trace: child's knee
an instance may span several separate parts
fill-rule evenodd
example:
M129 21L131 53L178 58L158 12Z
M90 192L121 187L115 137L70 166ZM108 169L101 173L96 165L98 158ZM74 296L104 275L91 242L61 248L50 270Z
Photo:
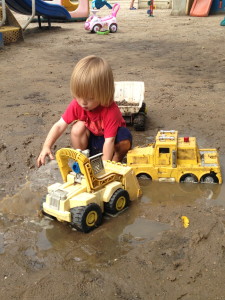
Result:
M116 146L116 150L120 152L126 153L127 152L131 149L131 141L129 140L122 140L124 141L120 141Z
M81 121L76 121L73 125L71 129L71 135L74 136L78 136L83 134L86 130L85 122Z
M131 141L129 140L125 140L121 142L124 142L123 146L127 153L129 150L130 150L132 145L131 146Z

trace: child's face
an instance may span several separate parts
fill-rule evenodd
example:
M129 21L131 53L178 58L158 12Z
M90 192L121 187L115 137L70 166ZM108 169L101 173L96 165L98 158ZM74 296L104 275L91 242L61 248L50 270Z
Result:
M91 111L98 107L99 106L99 102L93 99L88 99L76 98L76 99L78 103L83 109L87 111Z

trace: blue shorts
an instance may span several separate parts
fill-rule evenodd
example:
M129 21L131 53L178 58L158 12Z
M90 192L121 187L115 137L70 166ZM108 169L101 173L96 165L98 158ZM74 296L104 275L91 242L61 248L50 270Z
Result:
M105 139L104 136L97 136L90 132L89 144L88 147L90 150L90 156L92 156L102 152ZM131 143L132 145L132 136L128 128L124 127L119 127L117 133L115 141L115 145L116 144L124 140L129 140Z

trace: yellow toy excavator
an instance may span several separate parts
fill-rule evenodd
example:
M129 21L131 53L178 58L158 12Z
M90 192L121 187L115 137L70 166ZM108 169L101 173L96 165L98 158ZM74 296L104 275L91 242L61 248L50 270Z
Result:
M79 151L68 148L62 148L56 152L56 158L64 183L56 183L48 187L48 194L42 199L41 208L44 215L55 218L60 221L64 221L69 222L71 226L86 233L100 225L102 220L102 214L105 212L112 214L122 211L128 205L130 201L136 200L141 194L141 190L137 179L132 169L126 165L109 161L102 162L102 154L98 154L89 158ZM70 168L70 162L71 160L77 164L77 168Z

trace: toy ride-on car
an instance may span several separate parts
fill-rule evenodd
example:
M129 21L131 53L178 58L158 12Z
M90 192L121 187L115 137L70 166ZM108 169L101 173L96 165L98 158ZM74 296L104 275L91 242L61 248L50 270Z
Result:
M145 91L144 82L134 81L123 81L119 82L115 82L115 90L114 99L118 106L127 124L133 125L134 129L138 131L144 131L146 124L146 104L142 101L144 101L144 93Z
M107 212L111 214L115 214L121 211L128 205L130 201L136 200L141 194L141 190L137 179L132 169L126 165L109 161L102 161L101 154L96 155L89 158L79 151L68 148L62 148L56 152L56 158L64 183L56 183L49 186L47 195L42 199L41 208L44 215L55 218L60 221L68 222L73 227L80 231L88 232L101 224L103 212ZM75 162L70 168L69 161Z
M142 147L136 147L128 152L127 157L127 163L135 172L136 176L148 178L154 181L182 182L201 183L222 183L222 177L218 153L216 149L201 149L199 148L195 137L178 137L178 132L174 130L160 130L156 136L155 142Z
M120 6L117 2L114 6L113 6L111 15L109 15L105 17L102 18L96 15L97 11L92 9L93 15L89 16L86 21L84 27L87 30L92 32L93 33L100 32L102 29L107 30L112 33L115 33L117 30L118 26L116 16Z

